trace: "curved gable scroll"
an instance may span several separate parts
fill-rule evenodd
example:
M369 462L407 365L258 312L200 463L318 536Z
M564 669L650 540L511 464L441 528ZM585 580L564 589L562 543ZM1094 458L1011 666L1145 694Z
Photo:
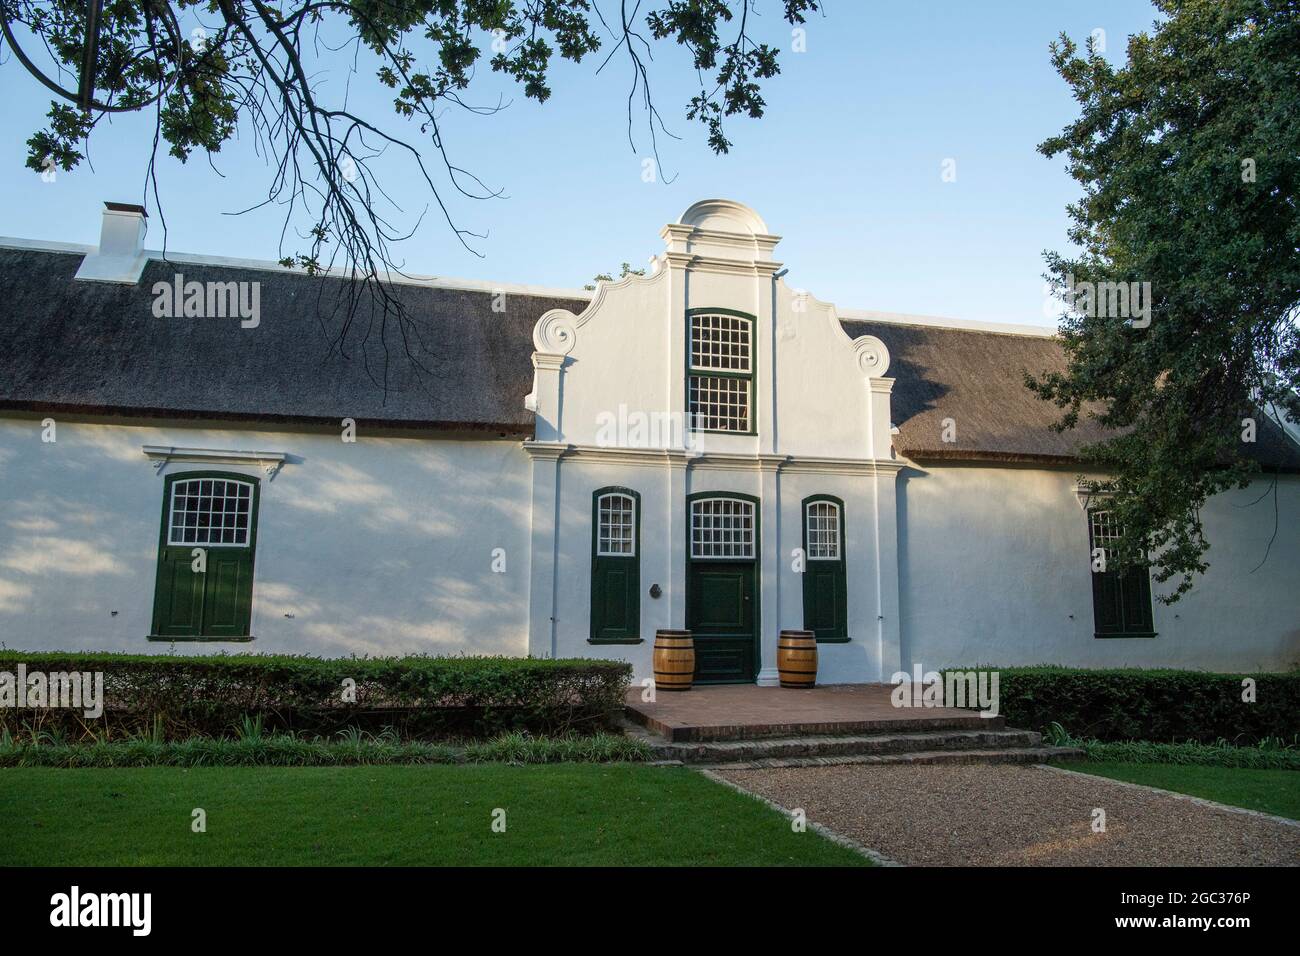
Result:
M864 335L852 340L852 345L859 367L868 378L881 378L887 373L891 359L888 349L884 342L875 336L871 335Z
M532 337L535 350L542 355L568 356L576 345L578 331L600 312L610 294L623 290L637 283L654 283L667 275L666 270L660 267L647 276L629 275L613 282L598 281L591 303L578 315L566 309L552 309L543 314L535 324Z
M566 309L554 309L548 311L541 316L534 327L532 336L535 349L538 353L549 355L568 355L576 344L577 326L577 315Z

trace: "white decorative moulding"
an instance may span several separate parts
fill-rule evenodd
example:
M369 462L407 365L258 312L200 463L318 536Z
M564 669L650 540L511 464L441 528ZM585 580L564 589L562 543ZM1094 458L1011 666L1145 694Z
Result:
M157 474L170 462L200 462L205 463L257 465L272 480L286 461L288 455L283 452L253 451L222 449L189 448L184 447L147 445L141 450L153 463Z
M737 268L742 263L771 263L772 254L781 237L770 234L764 221L752 208L731 200L710 199L696 202L684 212L677 223L668 224L660 233L666 243L669 260L689 255L696 265L705 265L724 272L728 263Z
M875 336L865 335L853 340L853 348L860 368L864 375L870 378L882 378L887 372L892 358L884 342Z
M546 355L568 355L576 345L577 318L572 312L562 309L553 309L542 315L534 327L533 340L537 352Z

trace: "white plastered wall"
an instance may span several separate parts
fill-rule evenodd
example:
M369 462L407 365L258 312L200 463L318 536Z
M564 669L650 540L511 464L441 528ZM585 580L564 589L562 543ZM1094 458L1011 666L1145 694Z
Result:
M1151 666L1234 671L1279 670L1300 664L1300 478L1282 476L1277 485L1277 519L1268 481L1215 497L1203 511L1211 568L1185 597L1171 606L1152 602L1156 638L1094 638L1088 525L1076 491L1076 472L999 466L917 465L899 475L899 560L904 668L969 665ZM1153 595L1173 589L1153 581Z
M56 442L44 444L39 418L0 418L0 641L9 648L168 651L171 645L145 641L150 629L165 475L188 470L226 470L260 478L261 499L254 575L252 643L176 643L176 652L252 651L344 656L353 654L454 653L523 655L527 649L529 462L517 441L370 437L362 429L355 444L342 442L338 434L193 427L150 427L57 420ZM141 449L147 445L284 452L289 458L271 479L256 463L223 464L168 461L159 474ZM501 547L506 571L493 571L493 551Z

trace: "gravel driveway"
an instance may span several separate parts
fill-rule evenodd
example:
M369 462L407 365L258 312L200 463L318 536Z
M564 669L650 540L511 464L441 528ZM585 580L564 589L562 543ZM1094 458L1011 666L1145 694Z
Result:
M1001 765L935 766L842 766L715 771L718 776L789 809L804 808L807 818L905 865L1121 865L1144 866L1295 865L1300 862L1300 828L1262 817L1216 809L1187 800L1117 784L1106 779L1029 766ZM1105 811L1105 832L1093 832L1094 808Z

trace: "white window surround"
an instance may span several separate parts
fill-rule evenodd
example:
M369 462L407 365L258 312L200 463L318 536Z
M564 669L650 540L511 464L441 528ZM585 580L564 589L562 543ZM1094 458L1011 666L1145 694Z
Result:
M688 412L691 431L749 433L752 429L754 354L754 324L752 319L723 312L698 311L690 314L688 326Z
M598 500L597 511L598 515L597 548L597 557L635 557L637 552L636 529L636 500L632 496L616 492L601 494Z
M167 446L144 445L142 450L144 455L153 461L156 473L160 473L169 462L190 462L255 465L261 468L269 479L273 479L288 458L285 452L253 451Z
M691 356L690 365L692 370L701 372L720 371L743 373L752 373L752 323L748 318L718 313L699 312L691 314L691 333L690 340Z
M749 560L755 558L755 507L753 502L744 499L718 496L696 499L691 502L690 517L691 559Z
M807 503L805 510L807 553L807 560L839 561L842 554L842 541L840 507L834 502L822 500Z
M208 547L229 547L246 548L250 546L250 526L254 496L253 483L230 478L197 477L174 481L171 486L171 496L168 505L168 546L194 545Z

